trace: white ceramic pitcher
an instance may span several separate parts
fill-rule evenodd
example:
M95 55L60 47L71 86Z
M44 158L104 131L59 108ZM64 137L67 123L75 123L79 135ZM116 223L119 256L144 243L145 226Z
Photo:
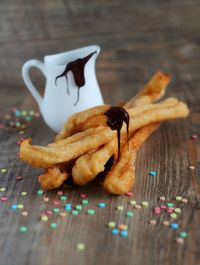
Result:
M73 114L91 107L103 104L103 100L96 77L95 68L95 62L100 50L100 46L94 45L85 47L66 52L60 53L53 55L48 55L44 57L44 63L35 59L30 60L25 63L22 68L22 77L27 87L37 102L41 113L47 125L55 132L59 132L68 118ZM65 70L67 65L70 66L69 63L88 56L90 54L91 54L84 67L84 75L85 79L80 88L78 88L73 71L68 71L66 75L61 76ZM46 85L43 99L32 82L29 75L29 70L32 66L40 69L46 78ZM80 76L77 74L77 80L80 80ZM73 69L77 70L75 65Z

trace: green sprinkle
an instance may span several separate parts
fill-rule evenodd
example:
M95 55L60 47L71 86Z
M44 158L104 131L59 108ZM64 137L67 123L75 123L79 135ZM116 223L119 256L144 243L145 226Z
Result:
M108 224L108 227L112 228L116 227L116 223L114 221L110 221Z
M176 219L177 218L177 214L175 213L171 213L170 216L172 219Z
M7 169L3 168L2 170L1 168L1 173L6 173L7 171Z
M126 214L127 217L133 217L134 215L134 213L130 211L129 210Z
M142 204L142 206L146 208L147 206L148 208L149 203L147 201L143 201Z
M44 194L44 191L41 189L40 188L37 192L38 197L39 196Z
M181 211L181 209L180 208L176 208L173 210L177 213L180 213Z
M65 201L67 200L67 196L62 196L61 195L60 200Z
M174 204L172 203L167 203L168 208L173 208L174 206Z
M17 122L15 123L16 127L20 127L21 125L21 123L19 122Z
M26 118L25 116L25 120L28 122L32 120L32 117L31 116L27 116Z
M136 205L136 201L135 200L131 200L130 202L129 200L129 204L133 205L134 207Z
M88 215L94 215L95 213L96 212L92 209L90 209L87 211Z
M19 229L20 232L25 233L29 230L28 229L26 226L20 226Z
M56 207L54 208L53 209L54 214L55 213L59 213L60 211L60 209Z
M85 245L82 243L78 243L76 246L77 250L82 251L85 249Z
M2 192L6 190L5 188L0 188L1 193Z
M17 207L19 209L23 209L24 207L24 205L22 204L18 204Z
M187 238L188 237L188 233L184 231L182 232L180 232L179 236L183 238Z
M117 210L122 211L123 211L124 207L120 205L121 206L117 206Z
M27 192L21 192L21 196L26 196L27 194Z
M86 205L90 202L88 200L84 199L82 200L82 204Z
M58 225L55 223L51 223L50 226L52 229L56 229Z
M76 205L75 208L77 210L82 210L82 206L80 205Z
M181 201L182 199L182 197L180 196L176 196L176 201Z
M72 212L72 215L78 215L78 211L76 210L72 210L71 214Z

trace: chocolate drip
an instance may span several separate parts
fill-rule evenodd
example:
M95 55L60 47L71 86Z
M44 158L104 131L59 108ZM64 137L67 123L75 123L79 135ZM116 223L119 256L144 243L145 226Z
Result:
M113 106L108 110L104 113L108 118L107 123L107 125L113 130L117 130L118 146L118 156L117 160L119 160L120 154L120 134L123 123L124 122L126 123L127 131L127 140L128 142L129 124L129 120L130 118L128 113L124 108L117 106Z
M76 105L79 101L80 88L85 85L85 81L84 70L86 64L89 60L96 52L96 51L92 53L83 58L78 58L77 60L70 62L67 64L65 69L64 72L57 76L55 80L55 84L57 84L57 79L62 77L64 76L66 77L67 85L67 92L69 96L68 82L67 75L67 74L70 70L72 72L74 79L76 86L77 84L78 90L77 99L74 105Z

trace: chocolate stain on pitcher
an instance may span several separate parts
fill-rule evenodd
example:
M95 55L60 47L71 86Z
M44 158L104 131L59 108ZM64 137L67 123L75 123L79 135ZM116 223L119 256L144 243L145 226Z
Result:
M72 72L74 79L76 86L77 84L78 90L77 99L74 105L78 105L77 104L79 101L80 88L84 86L85 84L85 77L84 72L85 66L86 64L93 55L98 52L95 51L95 52L90 53L90 54L83 58L78 58L77 60L69 62L66 66L64 72L57 76L55 80L55 84L57 83L57 79L62 77L64 76L66 77L67 87L67 92L69 96L68 80L67 78L67 74L70 70Z
M108 117L107 124L112 130L117 130L118 146L118 156L117 160L119 160L120 156L120 134L123 123L124 122L126 123L127 131L127 141L128 143L129 126L129 122L130 118L128 113L124 108L117 106L111 106L104 114Z

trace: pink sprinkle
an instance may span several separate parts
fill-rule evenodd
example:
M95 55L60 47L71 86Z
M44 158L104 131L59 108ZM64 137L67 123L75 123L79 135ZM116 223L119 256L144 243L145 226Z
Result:
M43 201L48 202L49 200L49 198L48 197L44 197L43 200Z
M167 206L165 205L161 205L160 208L164 210L168 209L167 208Z
M164 221L161 223L165 226L169 226L170 222L169 224L169 221Z
M157 221L154 219L153 219L148 222L152 225L156 225Z
M174 210L174 208L168 208L167 211L168 213L172 213Z
M81 196L80 194L81 198L86 198L88 196L85 194L81 194Z
M162 201L165 201L165 196L160 196L160 198L158 198Z
M127 191L126 196L130 197L134 194L132 192L128 192Z
M198 136L195 134L191 136L191 139L194 140L198 140Z
M20 145L21 143L20 139L19 141L16 142L17 145Z
M59 195L63 195L63 191L58 191L57 194Z
M184 199L183 197L182 202L187 204L188 202L188 201L185 197Z
M182 238L177 238L176 241L178 244L183 244L184 243L184 239Z
M53 205L58 206L60 205L60 202L59 201L55 201L54 200Z
M139 209L141 209L141 205L137 204L134 206L134 208Z
M160 214L161 210L160 207L155 207L154 210L154 214Z
M20 152L17 152L16 154L19 158L20 156Z
M21 176L17 176L16 179L18 181L22 180L24 178Z
M6 202L8 200L7 197L1 197L0 199L2 202Z
M2 124L0 124L0 128L4 128L5 126Z
M50 216L51 215L54 213L50 210L48 210L47 212L46 210L46 215Z

